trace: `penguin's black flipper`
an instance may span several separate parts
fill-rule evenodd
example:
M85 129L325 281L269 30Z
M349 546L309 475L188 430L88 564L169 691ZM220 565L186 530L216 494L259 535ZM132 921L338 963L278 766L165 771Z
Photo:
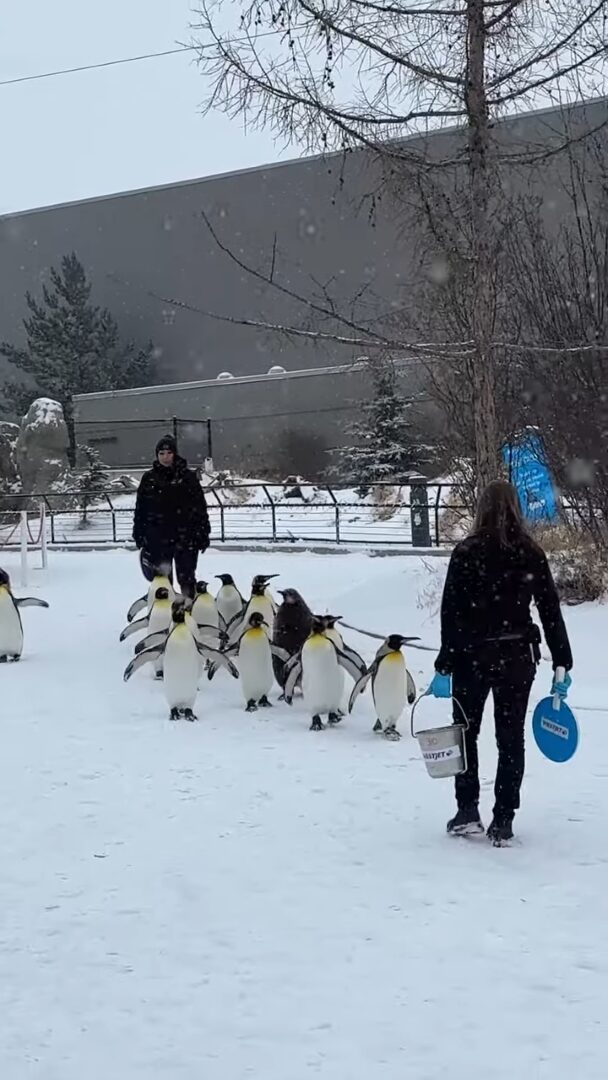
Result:
M147 606L147 594L141 597L132 604L127 614L127 622L132 622L136 615Z
M32 607L36 607L48 609L50 605L45 601L30 597L26 597L26 598L14 599L15 606L19 608Z
M164 648L159 646L155 648L151 648L141 652L131 661L125 670L123 678L125 682L129 680L134 673L146 664L158 660L163 654Z
M359 678L355 683L350 696L348 706L348 712L351 713L356 700L359 695L365 691L369 681L375 673L375 664L370 669L360 676Z
M415 682L408 668L406 671L407 697L408 704L412 705L415 701L417 696L417 692Z
M291 659L290 655L288 651L273 643L272 642L270 646L272 655L278 659L286 663Z
M136 644L134 651L136 655L138 655L147 649L159 647L164 645L168 636L169 630L159 631L149 635L141 641Z
M226 654L210 647L198 641L196 643L198 652L203 658L211 660L211 665L216 669L220 666L225 667L234 678L238 678L239 674L238 670L234 664ZM212 677L208 671L208 678Z
M292 704L295 688L302 673L302 665L301 656L293 657L286 679L284 687L284 697L285 701L288 705Z
M357 678L365 673L367 669L367 666L359 654L349 646L343 643L340 650L350 661L354 665L358 672L357 676L352 676L353 678Z
M121 632L119 640L122 642L130 636L147 628L149 624L149 618L146 616L145 618L134 621L128 624L122 632Z
M344 651L344 650L335 646L336 656L339 665L356 681L367 671L366 666L358 654L354 654L356 660L352 657L353 650Z

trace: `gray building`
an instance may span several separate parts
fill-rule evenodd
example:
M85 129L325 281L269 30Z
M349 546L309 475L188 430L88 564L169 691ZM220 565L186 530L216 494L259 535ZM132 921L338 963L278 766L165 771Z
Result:
M200 381L121 391L75 396L75 417L78 442L97 447L106 463L116 469L148 465L156 440L169 430L178 437L181 452L192 462L201 464L211 456L215 465L249 475L285 477L290 472L315 480L338 461L333 451L349 444L349 424L355 419L368 392L369 378L365 364L355 364L288 372L280 370L262 375ZM420 374L408 361L395 364L404 395L411 396L415 388L422 399L417 414L418 424L429 433L433 425L433 415L422 393Z
M0 338L18 343L22 340L26 290L38 294L50 270L66 252L75 251L92 277L94 302L107 306L117 318L122 335L142 343L152 340L157 352L156 383L203 383L226 371L238 377L230 389L232 403L222 396L222 416L241 416L248 402L251 414L260 408L259 395L280 408L284 393L291 400L307 387L321 410L328 383L305 376L312 369L349 365L362 350L333 342L291 337L242 325L247 321L283 326L311 326L311 310L249 274L237 261L268 271L276 242L276 277L288 289L308 296L328 284L344 308L367 286L386 310L409 305L411 279L424 272L420 258L421 221L398 210L393 202L383 198L370 217L368 197L379 185L378 167L364 151L345 155L309 158L233 174L49 208L0 218ZM524 182L550 224L558 224L570 210L561 181L569 165L566 157L551 153L563 140L565 123L576 138L608 120L608 99L602 98L570 110L565 119L558 109L506 119L497 126L497 137L506 149L526 146L550 152L537 169L522 176L515 165L508 170L507 182L517 191ZM428 153L450 155L462 139L461 131L445 131L428 137ZM261 391L262 382L241 382L241 377L262 376L275 364L299 376ZM125 412L122 397L100 398L97 419L110 419L108 409ZM218 248L201 215L207 215L230 254ZM332 442L338 421L334 412L323 434L324 443ZM144 396L123 398L134 411L143 407ZM404 382L407 393L418 388L412 368ZM220 398L207 386L205 408ZM127 457L139 457L135 442Z

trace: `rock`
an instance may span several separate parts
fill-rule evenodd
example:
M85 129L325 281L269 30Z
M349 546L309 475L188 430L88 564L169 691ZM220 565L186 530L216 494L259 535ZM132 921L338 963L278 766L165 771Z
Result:
M21 478L22 490L27 493L46 493L67 486L70 470L68 455L69 438L62 407L59 403L47 398L39 398L34 401L22 421L16 448L16 460Z
M118 477L113 478L108 484L108 490L118 493L135 493L138 489L138 482L131 476L123 474Z

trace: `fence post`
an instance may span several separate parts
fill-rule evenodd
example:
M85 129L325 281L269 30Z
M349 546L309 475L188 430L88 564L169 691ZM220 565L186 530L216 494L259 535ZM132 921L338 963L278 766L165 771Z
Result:
M177 416L172 416L172 422L173 436L177 445L178 442L178 426L179 422Z
M27 533L28 524L27 519L27 510L20 511L20 545L21 567L21 586L26 588L28 581L27 542L28 538Z
M48 565L47 539L46 530L46 504L44 500L40 500L40 510L39 508L40 518L41 550L41 565L42 569L47 569Z
M335 517L335 535L336 543L341 543L340 530L340 509L339 504L331 487L328 484L326 488L334 505Z
M272 531L272 540L275 541L277 540L276 524L276 509L275 504L265 484L261 486L270 504L271 509Z
M207 428L207 455L208 459L213 460L213 444L212 425L212 421L209 417L206 422Z
M439 510L441 498L442 484L438 484L437 487L436 496L434 506L435 536L435 543L438 548L440 546L439 523Z
M221 542L225 542L225 530L224 507L214 487L210 487L206 489L212 493L218 505L220 512L220 538Z
M416 478L414 483L410 483L410 510L412 547L431 547L427 482L424 478Z

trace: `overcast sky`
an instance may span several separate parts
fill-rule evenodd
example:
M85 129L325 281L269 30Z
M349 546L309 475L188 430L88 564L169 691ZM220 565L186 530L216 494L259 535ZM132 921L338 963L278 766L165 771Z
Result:
M275 145L269 132L245 134L241 124L220 114L203 118L199 108L205 92L202 78L188 53L138 63L0 87L1 146L0 189L0 214L14 211L229 171L297 155L294 150ZM172 48L178 41L188 41L191 2L185 0L48 0L4 0L0 5L0 80Z

